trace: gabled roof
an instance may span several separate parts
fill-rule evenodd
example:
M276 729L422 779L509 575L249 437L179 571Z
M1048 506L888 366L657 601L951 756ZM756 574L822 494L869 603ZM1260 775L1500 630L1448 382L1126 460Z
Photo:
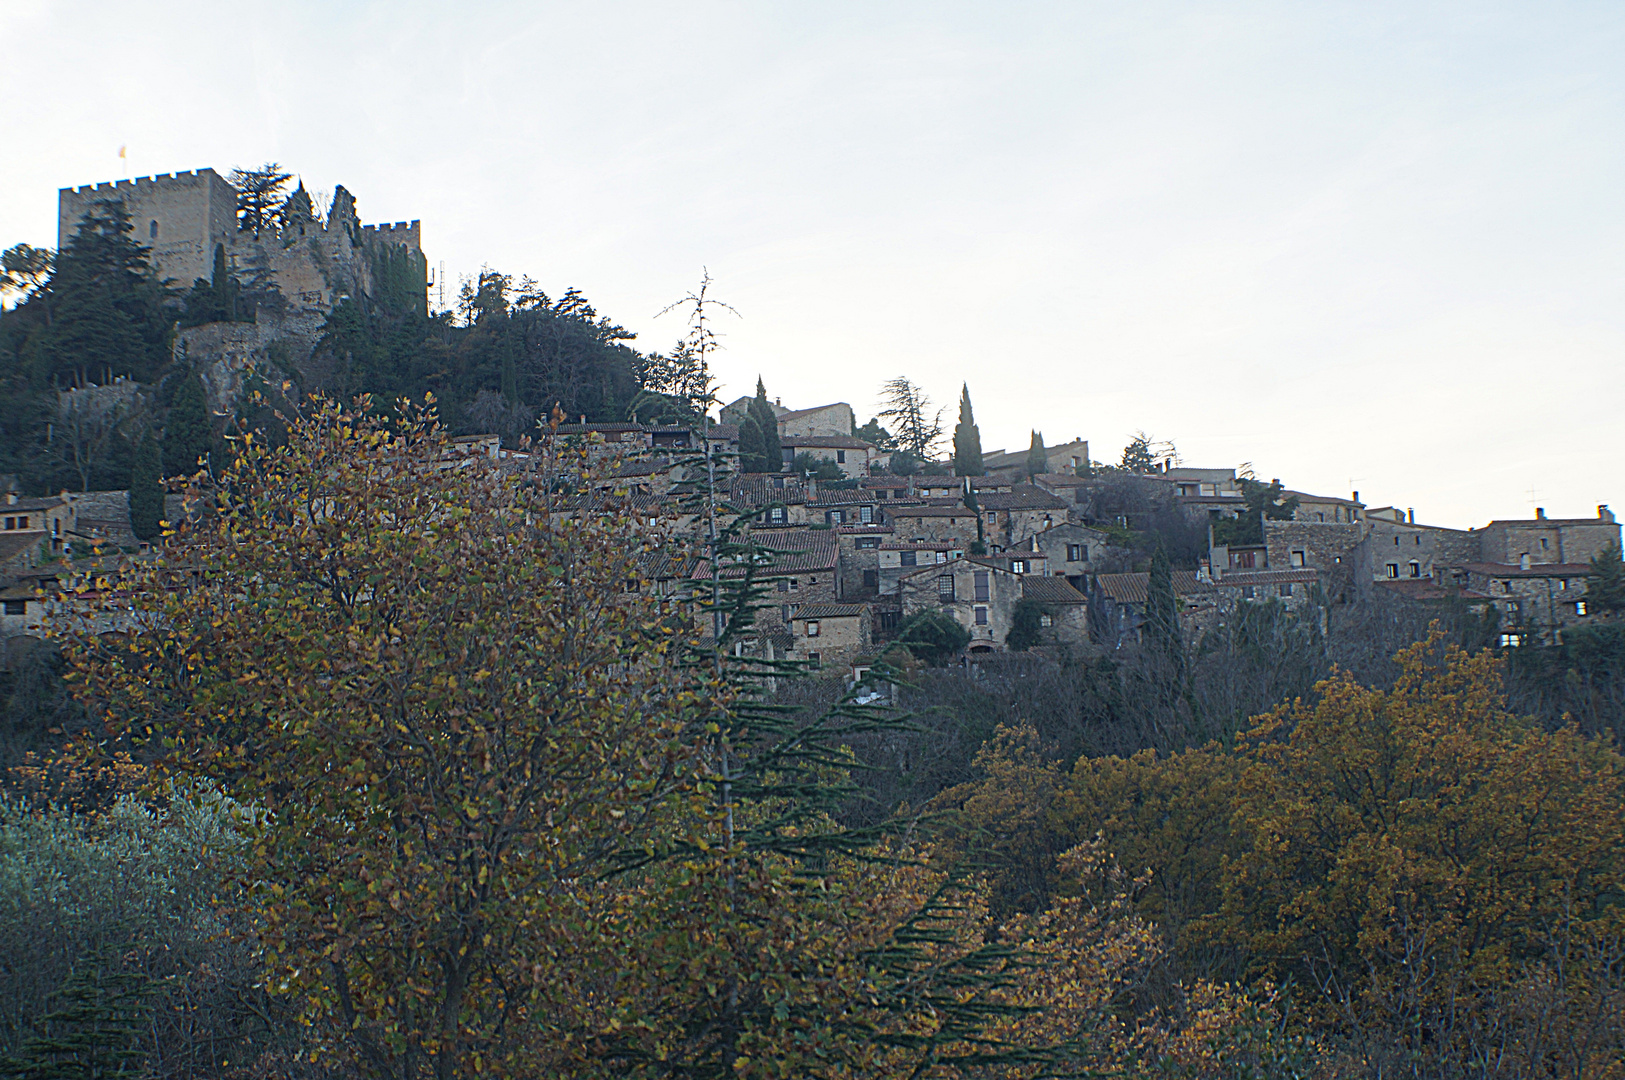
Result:
M1119 603L1132 604L1145 604L1148 600L1149 573L1128 573L1124 574L1101 574L1096 576L1097 585L1109 598ZM1212 592L1214 588L1211 582L1203 582L1198 580L1194 571L1172 571L1171 582L1176 596Z
M1248 571L1225 571L1216 584L1221 587L1294 583L1312 583L1318 580L1318 572L1312 568L1285 569Z
M799 573L835 569L838 558L838 544L835 534L828 530L787 529L783 530L757 530L751 535L767 559L755 565L755 576L765 579ZM690 576L696 579L709 579L711 572L709 560L699 559ZM747 567L740 564L722 566L720 576L726 578L744 577Z
M1008 492L990 492L978 496L978 502L983 510L1003 511L1018 510L1066 510L1067 504L1051 493L1031 484L1017 484Z
M1464 568L1471 572L1490 577L1503 578L1583 577L1591 574L1592 568L1589 563L1532 563L1526 570L1519 564L1474 562L1464 564Z
M901 507L893 506L888 509L889 516L896 518L964 518L974 523L977 513L962 505L952 506L942 506L928 505L926 506L907 506Z
M890 542L881 544L879 550L910 551L943 551L956 550L963 545L956 542L943 541L945 542Z
M830 619L863 616L867 611L867 605L854 604L822 603L820 604L801 604L796 606L792 616L794 620L815 619Z
M1086 604L1088 599L1063 577L1028 575L1023 577L1023 598L1030 599L1043 603L1062 604Z
M0 562L8 561L31 548L39 545L45 535L43 531L30 530L26 531L0 532Z
M803 409L787 411L778 413L778 419L781 423L788 420L793 420L836 408L844 407L851 412L850 404L843 402L834 402L826 405Z

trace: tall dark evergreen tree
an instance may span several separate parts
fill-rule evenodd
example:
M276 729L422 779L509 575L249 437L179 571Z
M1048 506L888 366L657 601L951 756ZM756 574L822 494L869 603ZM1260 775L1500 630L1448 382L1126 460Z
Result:
M164 459L175 473L189 475L199 468L199 460L208 457L213 447L214 433L201 380L195 372L182 379L169 410L164 433Z
M739 427L739 464L741 472L750 473L758 473L770 471L763 456L761 431L753 415L747 414L741 421Z
M168 295L151 271L147 248L135 241L128 212L120 201L98 202L80 222L65 248L58 254L56 269L49 283L50 329L47 353L50 364L44 382L65 386L99 384L120 375L143 381L151 379L167 362L171 318L163 303Z
M953 434L954 450L954 473L959 476L980 476L985 474L979 430L975 422L967 384L963 384L959 412L959 418Z
M1030 479L1048 471L1048 460L1042 434L1034 429L1025 465L1025 471Z
M23 1080L109 1080L140 1075L142 1054L136 1047L152 988L149 979L123 969L115 950L103 947L82 958L56 996L58 1007L41 1021L42 1032L27 1039L16 1057L0 1063L6 1067L6 1075Z
M164 494L161 450L153 432L149 430L138 446L133 459L129 491L129 508L132 530L140 539L151 541L159 538L164 510Z
M1610 542L1590 559L1591 568L1585 599L1589 606L1599 612L1618 613L1625 610L1625 564L1622 560L1621 545L1617 542Z
M759 377L755 395L749 406L750 417L755 421L760 437L760 455L763 472L780 472L783 467L782 446L779 433L777 414L767 399L764 382Z
M228 179L237 192L238 229L258 233L276 229L284 202L282 191L291 174L283 171L279 163L269 162L256 169L234 169Z
M1178 670L1183 668L1183 641L1178 618L1177 603L1171 580L1171 563L1164 548L1159 543L1153 554L1148 581L1143 637L1149 647L1174 661Z

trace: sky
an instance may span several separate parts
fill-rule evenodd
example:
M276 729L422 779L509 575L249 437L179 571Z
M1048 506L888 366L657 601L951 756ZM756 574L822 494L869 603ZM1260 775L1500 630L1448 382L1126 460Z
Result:
M711 274L714 295L733 305L715 367L725 399L753 391L757 376L790 408L847 400L866 421L887 378L916 380L953 423L960 386L968 383L985 449L1024 449L1034 428L1051 444L1087 437L1094 458L1112 463L1137 430L1174 442L1185 465L1250 469L1295 489L1415 508L1418 522L1468 528L1498 517L1593 516L1599 503L1625 503L1625 4L1607 3L964 3L411 3L145 4L0 0L0 244L56 245L56 190L125 176L281 162L312 188L348 187L365 222L421 219L425 252L452 284L484 266L533 277L553 296L573 286L653 350L681 336L681 316L657 314Z

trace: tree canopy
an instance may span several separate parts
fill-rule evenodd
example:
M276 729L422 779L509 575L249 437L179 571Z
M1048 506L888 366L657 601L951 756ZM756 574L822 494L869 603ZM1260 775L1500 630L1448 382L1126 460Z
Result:
M975 421L967 383L962 388L958 420L953 433L954 454L953 459L954 474L960 476L980 476L985 474L982 458L982 450L979 431Z

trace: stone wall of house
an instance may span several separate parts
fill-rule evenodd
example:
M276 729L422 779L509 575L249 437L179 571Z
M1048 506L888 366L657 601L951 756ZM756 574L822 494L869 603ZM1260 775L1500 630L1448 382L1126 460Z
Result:
M1321 584L1332 599L1340 601L1351 599L1360 575L1356 549L1366 536L1366 523L1333 523L1267 520L1263 521L1268 567L1278 569L1294 568L1293 552L1303 552L1303 565L1319 571Z

